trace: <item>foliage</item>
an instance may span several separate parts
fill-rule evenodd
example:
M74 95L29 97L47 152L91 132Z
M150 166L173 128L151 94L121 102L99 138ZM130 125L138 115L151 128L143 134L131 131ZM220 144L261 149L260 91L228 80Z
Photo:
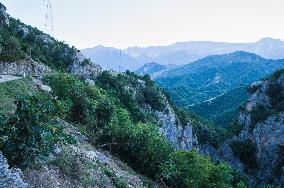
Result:
M16 107L14 104L14 102L16 98L26 97L37 94L38 92L36 87L34 83L29 77L17 80L15 80L3 83L0 84L0 114L4 114L6 115L14 113Z
M166 183L172 187L214 187L218 188L225 187L231 187L231 184L233 177L231 174L232 172L231 168L223 164L215 165L206 158L200 156L194 151L177 151L172 153L167 161L160 168L162 180L168 182Z
M154 110L158 110L160 111L164 109L165 105L165 100L162 94L162 92L154 83L151 79L146 76L142 77L128 71L124 74L113 74L107 71L104 71L97 77L96 82L97 85L107 91L113 96L117 97L124 107L130 112L134 122L147 122L147 117L140 108L145 107L148 105Z
M61 74L54 75L46 78L45 80L52 88L55 96L58 96L59 99L65 101L69 106L69 110L67 113L67 118L69 121L85 125L92 125L92 128L94 128L98 125L102 126L108 124L112 117L112 102L108 101L102 90L94 86L89 85L73 76L71 76L65 73L59 73Z
M276 71L269 77L269 79L270 81L275 82L277 81L284 72L284 69L280 69Z
M272 106L272 108L278 112L284 111L284 87L280 84L276 82L270 82L267 89L266 93L270 98L270 102Z
M231 53L231 54L212 56L201 59L197 61L168 71L161 76L156 78L157 83L169 93L176 104L214 122L214 123L223 127L227 126L232 119L236 117L238 113L237 108L248 99L246 87L252 83L257 81L280 68L283 68L284 62L283 60L267 60L253 54L249 54L244 52Z
M211 121L218 126L225 128L227 127L232 120L238 116L238 107L248 99L247 87L243 86L245 87L241 87L230 90L218 97L211 101L205 101L201 103L197 104L193 106L189 106L188 109L193 112L204 118L205 118Z
M143 124L133 125L130 118L128 112L122 109L118 109L116 113L116 120L109 126L105 127L103 136L101 138L101 143L108 143L111 147L113 152L117 153L128 162L129 162L132 167L145 174L149 176L154 177L158 170L159 165L162 164L169 154L173 149L163 136L160 135L158 131L156 126L151 125L147 124Z
M0 31L0 37L1 35L0 44L0 60L2 61L6 61L10 62L20 60L25 58L26 56L24 52L21 48L20 43L18 39L14 37L9 35L8 31L3 28L1 28Z
M213 125L212 123L194 115L194 114L189 112L182 108L174 107L175 114L176 114L179 120L182 125L186 125L189 124L193 126L193 130L197 137L199 143L202 144L209 144L217 148L221 143L224 138L223 137L224 131L223 129Z
M252 84L252 85L248 87L248 92L251 94L255 93L259 88L260 90L260 86L262 85L258 84Z
M110 178L111 178L112 181L116 188L126 188L127 186L127 184L124 179L117 177L115 173L110 169L104 166L103 169L104 173Z
M78 57L77 55L78 51L75 47L71 47L64 42L60 42L48 35L42 32L36 28L26 25L22 23L18 20L10 18L10 22L9 26L5 27L1 27L0 32L1 38L0 42L0 46L2 49L0 55L0 61L15 61L19 60L24 59L28 56L35 60L43 63L53 68L63 70L69 70L74 63L79 61ZM84 65L91 62L87 59L83 61Z
M236 156L245 164L251 169L253 169L253 170L258 168L256 161L256 147L254 143L250 140L247 140L243 141L233 141L230 145L235 156Z
M243 126L242 125L238 123L238 119L234 119L229 125L227 129L225 131L225 137L228 138L233 137L231 136L239 135L239 133L243 130Z
M96 85L89 85L78 79L67 74L59 74L48 77L46 81L52 88L55 95L69 106L68 120L79 124L80 128L85 130L84 133L89 137L90 141L100 147L110 150L113 154L117 154L133 168L137 171L152 178L159 176L161 168L174 152L173 148L159 132L157 126L148 118L144 119L145 123L141 123L143 117L147 117L146 112L141 110L146 103L153 108L157 108L154 103L145 100L144 95L144 89L150 86L162 96L163 91L155 87L150 79L146 77L143 78L129 72L122 74L115 75L109 72L104 72L96 79ZM189 113L176 109L179 113L179 117L183 123L191 123L199 136L204 137L204 142L214 143L217 135L213 134L194 116ZM217 179L216 186L223 186L232 175L230 171L227 171L228 167L221 165L216 165L208 160L196 154L199 160L192 162L191 166L201 165L198 161L206 160L213 174L209 177L213 179L207 181L212 183ZM218 181L223 178L222 173L226 174L225 179ZM204 165L201 170L205 170L208 166ZM80 121L74 117L83 117ZM117 181L119 186L124 184L119 181ZM189 179L192 177L185 177Z
M59 102L44 95L38 95L16 101L17 107L15 114L3 119L2 119L0 132L1 138L0 143L0 147L4 154L8 159L9 163L13 165L21 165L25 166L35 160L37 156L41 155L43 156L51 152L56 144L64 143L68 141L72 142L72 139L63 133L63 127L59 123L55 121L55 118L62 115L62 107Z
M52 162L57 166L58 166L61 171L62 172L73 180L75 180L81 185L84 187L92 187L96 186L97 183L95 177L92 172L92 169L96 167L96 166L81 156L68 149L64 149L56 159L56 160Z
M265 121L271 114L270 110L265 107L266 106L260 105L258 105L252 109L251 114L251 122L249 127L251 131L252 130L253 130L255 126L257 123Z

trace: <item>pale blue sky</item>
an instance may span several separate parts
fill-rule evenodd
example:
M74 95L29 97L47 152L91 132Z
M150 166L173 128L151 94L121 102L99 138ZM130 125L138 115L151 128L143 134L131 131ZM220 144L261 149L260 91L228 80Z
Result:
M204 40L235 42L248 42L255 41L264 37L271 37L280 39L284 39L284 26L283 22L284 16L284 0L51 0L53 4L54 20L54 36L59 39L80 48L92 47L98 45L111 46L121 48L125 48L129 46L165 45L179 41ZM42 0L0 0L7 8L9 13L13 16L20 19L24 22L44 30L45 16L45 2Z

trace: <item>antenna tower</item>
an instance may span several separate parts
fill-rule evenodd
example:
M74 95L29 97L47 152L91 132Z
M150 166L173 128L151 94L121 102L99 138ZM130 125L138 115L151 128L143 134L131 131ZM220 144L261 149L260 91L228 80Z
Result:
M51 1L52 0L43 0L45 4L46 13L45 16L45 28L46 32L53 33L54 31L53 13L52 7L53 8Z

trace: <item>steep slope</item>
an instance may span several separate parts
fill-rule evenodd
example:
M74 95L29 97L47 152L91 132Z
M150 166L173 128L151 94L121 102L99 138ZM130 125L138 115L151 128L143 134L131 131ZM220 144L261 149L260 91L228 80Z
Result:
M241 104L245 102L248 98L248 94L247 87L241 87L234 89L230 90L224 94L222 95L207 101L197 104L193 106L189 107L190 110L198 114L207 119L212 121L217 124L220 125L228 126L232 119L236 118L238 114L238 109L240 105Z
M0 149L11 167L19 167L23 173L23 179L32 187L157 187L161 186L184 187L230 187L245 183L241 179L235 180L233 170L225 164L212 162L211 160L200 155L193 149L197 147L199 143L218 145L217 136L214 128L191 114L174 106L167 94L152 81L149 76L140 76L128 71L122 74L110 71L101 71L99 67L79 54L78 50L58 41L39 31L16 20L9 18L9 24L1 28L1 35L5 35L0 42L1 48L0 58L3 66L1 70L3 74L18 74L16 80L0 83L1 99L6 102L0 115ZM45 70L52 70L47 72L39 68L43 62ZM5 164L1 163L0 168L5 170Z
M199 105L205 102L212 101L214 106L214 99L219 97L232 90L249 85L253 82L258 80L278 69L284 67L284 60L273 60L265 59L257 55L245 52L236 52L231 54L212 56L210 56L187 65L169 71L156 79L157 82L170 93L174 101L179 105L191 109L196 109L191 106ZM234 97L222 102L228 105L225 109L230 107L231 102L227 100L235 100L234 105L241 105L236 103L243 97L239 96ZM206 111L199 108L199 111ZM208 118L211 114L206 115Z
M229 138L221 148L221 156L235 168L243 172L246 172L250 177L250 183L256 185L262 186L265 184L272 184L280 186L284 186L284 170L283 172L284 162L283 155L284 131L284 70L279 70L270 77L259 82L251 86L251 94L245 105L243 107L239 114L238 123L242 128L236 136Z

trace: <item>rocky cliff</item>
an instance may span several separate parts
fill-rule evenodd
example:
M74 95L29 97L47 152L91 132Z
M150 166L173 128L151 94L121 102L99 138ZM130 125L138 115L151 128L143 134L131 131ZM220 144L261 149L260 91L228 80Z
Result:
M254 185L256 184L262 187L266 184L270 184L284 186L284 119L284 70L279 70L270 77L261 81L251 85L250 89L251 95L246 103L240 112L238 120L243 129L239 134L231 138L224 143L220 150L220 155L222 159L228 162L236 169L247 174L250 178L250 185Z
M52 72L52 69L45 65L41 63L39 63L31 59L26 59L28 60L23 60L15 62L0 62L0 74L9 75L22 75L20 76L27 75L40 75L47 74Z
M174 111L171 106L167 103L166 107L165 107L164 111L158 112L160 111L156 111L156 115L158 120L158 123L160 126L159 130L161 134L165 136L168 141L178 150L190 150L197 146L198 142L196 137L194 133L193 134L192 126L191 124L183 125L180 122Z
M0 151L0 187L3 188L26 188L28 187L26 183L24 183L20 175L20 170L14 169L9 169L9 167L7 161L4 157Z
M9 18L7 13L6 12L6 8L1 2L0 5L0 27L5 26L3 25L8 25L9 23Z

